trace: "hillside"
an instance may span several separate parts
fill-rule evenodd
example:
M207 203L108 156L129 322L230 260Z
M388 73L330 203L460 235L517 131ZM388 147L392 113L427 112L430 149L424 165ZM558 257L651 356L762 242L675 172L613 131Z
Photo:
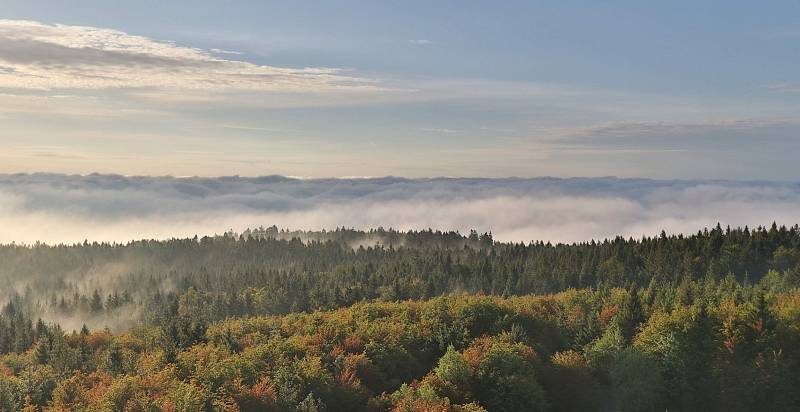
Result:
M695 285L688 290L670 289L630 291L622 289L572 290L555 295L508 298L467 296L437 298L425 302L363 303L333 311L233 319L212 324L206 329L192 323L183 328L140 328L115 336L106 331L63 333L60 329L36 326L36 343L29 350L1 357L0 402L5 411L22 409L65 410L197 411L206 410L245 411L579 411L608 409L610 405L625 410L791 410L798 400L800 383L800 292L772 293L733 284L712 288Z
M0 410L261 411L416 411L753 410L793 410L800 400L800 229L773 226L769 228L713 229L686 236L607 240L576 244L494 242L490 234L376 231L288 232L272 228L213 237L107 244L0 246L0 274L7 300L0 317Z

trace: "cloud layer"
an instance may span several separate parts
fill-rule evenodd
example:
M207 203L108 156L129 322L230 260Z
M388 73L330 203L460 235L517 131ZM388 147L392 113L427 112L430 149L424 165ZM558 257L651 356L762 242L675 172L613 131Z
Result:
M8 88L42 90L63 89L162 88L220 91L268 91L297 92L368 89L372 87L361 79L344 75L340 69L326 68L284 68L260 65L217 57L221 55L235 55L235 52L219 50L204 51L109 29L79 26L51 25L30 21L0 20L0 87Z
M30 175L0 175L0 242L78 242L84 240L126 241L131 239L193 236L270 225L294 229L330 229L343 226L360 228L389 227L400 229L427 229L492 231L497 239L507 241L544 240L566 242L621 236L655 235L663 229L673 233L689 233L720 222L724 225L769 225L774 221L789 225L800 222L800 185L793 183L708 181L676 181L608 178L462 179L404 179L400 178L303 180L274 176L255 178L226 177L214 178L128 177L109 175L76 176L38 174Z

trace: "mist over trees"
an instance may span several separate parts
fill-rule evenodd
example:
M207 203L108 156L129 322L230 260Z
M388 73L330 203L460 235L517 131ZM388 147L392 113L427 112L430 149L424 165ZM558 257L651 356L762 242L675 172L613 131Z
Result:
M324 179L301 179L278 176L244 177L235 176L213 177L127 176L102 174L72 175L37 173L0 176L0 243L22 242L71 243L89 240L126 242L132 239L184 237L257 227L268 221L297 229L318 230L344 226L366 230L382 226L406 230L422 230L430 227L457 230L493 231L494 238L505 242L538 239L568 242L659 233L665 227L672 233L690 234L713 222L752 227L773 221L790 224L800 221L800 185L790 182L699 180L663 180L605 177L583 178L432 178L412 179L395 177Z
M322 232L286 231L271 227L211 237L111 244L86 242L73 245L0 245L0 284L5 302L0 317L0 410L94 410L459 411L574 410L794 410L800 401L800 227L771 227L705 229L690 236L662 234L638 239L618 238L572 244L496 242L489 233L336 229Z

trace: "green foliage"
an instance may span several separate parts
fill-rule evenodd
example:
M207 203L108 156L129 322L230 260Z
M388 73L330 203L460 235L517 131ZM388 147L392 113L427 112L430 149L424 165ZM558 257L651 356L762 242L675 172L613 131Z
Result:
M0 410L7 411L12 411L21 410L23 405L23 400L24 393L22 389L22 384L17 378L9 377L0 377Z
M515 296L561 292L570 288L687 286L702 280L701 290L677 289L672 297L661 297L659 305L687 304L692 292L717 301L716 283L731 280L745 284L762 282L773 294L789 290L800 281L800 227L724 229L718 226L691 236L664 236L638 239L613 238L597 242L554 245L537 241L528 245L494 242L489 234L463 236L455 232L415 231L405 233L380 229L367 232L343 229L327 232L287 232L272 228L247 231L244 235L134 242L127 244L85 243L68 246L0 245L0 261L14 263L0 266L0 278L20 287L0 291L0 296L10 303L0 314L0 353L25 352L38 337L30 321L40 317L81 320L97 328L109 323L121 330L135 326L139 322L164 327L165 335L178 349L199 342L207 324L232 317L333 309L368 300L398 301L408 299L423 299L455 293ZM475 307L475 313L463 313L464 325L452 324L452 329L437 327L434 338L442 351L450 344L461 350L465 346L464 329L473 339L494 326L481 322L481 316L497 316L490 307ZM623 336L629 341L635 333L634 327L642 320L640 311L652 303L632 299L619 306ZM98 283L97 275L112 267L115 272ZM13 290L23 288L28 291L21 295ZM104 289L93 289L99 283Z
M58 383L52 394L52 405L55 407L70 410L75 410L85 406L85 404L88 400L85 394L85 389L83 381L83 377L79 375L75 375Z
M313 394L313 392L309 392L309 394L298 404L297 408L297 412L323 412L327 410L327 408L324 402Z
M612 323L605 331L602 337L591 343L586 349L586 355L589 360L590 365L598 371L609 371L616 360L619 353L625 346L625 341L621 329L618 324Z
M19 388L23 398L29 398L31 402L35 405L41 406L47 404L51 397L52 392L55 388L57 383L57 377L52 368L47 365L31 365L22 370L19 376L20 380L20 384Z
M434 372L439 378L455 385L462 385L468 382L470 378L470 369L468 364L461 353L457 352L451 345L439 360L436 368Z
M208 400L208 394L204 389L193 383L179 383L168 395L168 399L169 399L177 412L188 412L201 411L206 409L206 404Z
M621 410L731 410L746 409L793 410L798 398L800 353L800 290L776 294L746 287L742 297L727 295L720 305L705 305L706 300L663 306L666 287L639 290L611 288L567 292L552 296L498 297L458 296L422 301L362 303L337 311L232 319L210 325L194 344L176 345L161 338L164 331L154 327L116 336L106 331L65 333L55 326L39 326L41 336L27 353L0 356L0 403L12 411L28 406L52 410L237 410L418 411L591 411L612 407ZM451 344L442 352L430 325L467 325L483 334L468 339L462 351ZM641 300L642 319L631 342L625 340L620 314L633 294L654 297ZM583 346L567 338L592 322L600 335ZM85 353L93 361L72 363L63 360ZM706 284L689 283L688 290L702 290ZM167 358L166 350L175 350L172 360Z
M122 377L122 378L115 380L111 386L109 387L102 400L100 405L104 411L118 411L123 410L127 404L135 395L134 381L134 377Z
M524 410L529 411L544 411L548 407L544 392L539 384L536 374L536 355L533 349L521 343L513 343L504 339L483 338L476 340L466 352L466 356L471 359L474 371L473 384L475 395L481 405L492 411L507 412Z
M551 405L551 411L575 411L595 411L600 410L604 399L600 385L592 375L587 361L581 353L572 350L555 353L551 360L551 366L541 381Z
M663 383L657 362L634 348L625 348L618 356L611 372L614 396L617 404L624 411L656 411L664 409L662 392L664 388Z
M385 246L350 248L361 232L344 230L317 235L305 243L272 230L246 236L108 245L98 244L52 247L0 246L0 260L16 263L0 267L0 277L33 282L24 295L10 294L0 313L0 410L259 411L440 411L445 412L647 410L795 410L800 398L800 293L798 286L799 229L739 230L716 228L693 236L611 240L570 245L504 244L476 234L467 237L433 232L381 232ZM86 291L60 274L88 273L119 261L134 262L131 267ZM35 319L40 315L95 325L138 312L146 316L108 329L84 327L75 332ZM92 289L100 284L112 290Z

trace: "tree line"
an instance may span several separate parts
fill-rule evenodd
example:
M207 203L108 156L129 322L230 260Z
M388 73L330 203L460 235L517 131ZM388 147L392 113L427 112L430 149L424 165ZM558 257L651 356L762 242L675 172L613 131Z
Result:
M619 238L570 244L496 242L489 233L336 229L328 232L287 232L273 227L211 237L116 244L86 242L73 245L0 245L0 280L6 303L0 312L0 410L330 411L347 410L379 411L654 410L796 410L800 396L800 228L771 227L706 229L690 236L662 234L639 239Z
M556 293L571 288L678 286L695 281L752 284L768 277L771 283L794 285L800 275L800 229L773 226L769 227L726 229L718 226L689 236L664 234L638 239L618 238L572 244L494 242L490 234L425 231L399 232L391 230L356 231L344 228L325 232L286 232L273 227L213 237L133 242L125 244L87 243L72 245L0 245L0 294L30 318L57 321L78 330L81 320L91 327L109 326L113 331L131 327L130 318L154 324L183 310L209 322L230 317L333 309L371 300L426 299L442 295L462 293L507 296Z

